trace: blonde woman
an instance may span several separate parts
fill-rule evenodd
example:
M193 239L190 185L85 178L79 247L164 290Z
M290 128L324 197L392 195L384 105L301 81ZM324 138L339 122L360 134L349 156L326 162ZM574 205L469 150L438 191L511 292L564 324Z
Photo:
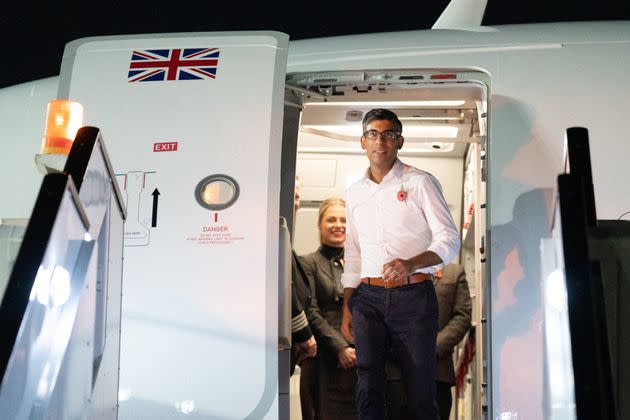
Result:
M314 393L318 396L313 399L315 404L316 418L325 419L356 419L355 388L357 378L355 348L342 336L341 329L343 294L342 283L344 243L346 236L346 217L345 200L338 198L329 198L322 202L319 208L318 227L320 238L320 247L314 252L300 257L300 261L308 278L312 293L309 322L318 343L318 353L313 372L317 378Z

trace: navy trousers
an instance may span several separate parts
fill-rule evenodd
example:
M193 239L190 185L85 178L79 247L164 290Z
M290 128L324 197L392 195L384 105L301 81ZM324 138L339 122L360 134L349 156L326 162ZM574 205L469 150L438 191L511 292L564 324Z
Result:
M438 306L434 286L430 280L421 283L389 289L377 286L371 286L361 283L352 296L348 304L351 310L356 349L358 381L356 391L356 398L358 415L360 420L386 420L386 360L390 350L394 352L400 363L408 411L407 418L422 420L438 420L435 385L436 343L438 324Z

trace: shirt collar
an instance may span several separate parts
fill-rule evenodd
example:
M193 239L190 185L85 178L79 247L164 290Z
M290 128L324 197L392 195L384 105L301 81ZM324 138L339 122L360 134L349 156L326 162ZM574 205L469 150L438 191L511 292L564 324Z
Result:
M370 167L368 166L364 172L362 179L362 183L365 185L366 185L371 181L370 176Z
M401 180L403 172L403 163L397 157L392 167L388 173L382 180L385 181L392 179ZM368 166L364 173L363 178L363 183L367 184L368 182L372 182L370 176L370 167Z
M403 169L403 163L397 158L392 168L386 177L390 176L390 175L396 179L396 180L400 180L402 179Z

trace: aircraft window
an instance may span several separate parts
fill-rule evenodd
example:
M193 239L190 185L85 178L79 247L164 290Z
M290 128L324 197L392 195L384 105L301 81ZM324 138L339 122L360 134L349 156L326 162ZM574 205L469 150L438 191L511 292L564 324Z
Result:
M205 178L198 183L195 192L195 197L198 203L203 207L212 210L219 210L224 209L230 206L237 200L239 193L239 187L237 182L231 176L215 174Z

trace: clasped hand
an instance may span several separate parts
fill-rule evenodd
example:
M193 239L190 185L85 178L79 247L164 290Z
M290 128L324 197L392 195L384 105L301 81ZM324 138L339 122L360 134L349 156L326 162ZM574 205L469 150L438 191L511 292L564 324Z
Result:
M338 351L338 360L339 362L338 366L344 369L350 369L356 365L356 353L354 348L350 347L346 347Z
M405 279L412 274L412 268L411 263L407 260L399 259L397 258L383 265L382 274L385 282L394 281L401 278Z
M304 360L308 358L313 357L317 354L317 344L314 336L310 336L312 337L307 340L302 342L298 342L295 344L296 356L297 363L300 364Z

